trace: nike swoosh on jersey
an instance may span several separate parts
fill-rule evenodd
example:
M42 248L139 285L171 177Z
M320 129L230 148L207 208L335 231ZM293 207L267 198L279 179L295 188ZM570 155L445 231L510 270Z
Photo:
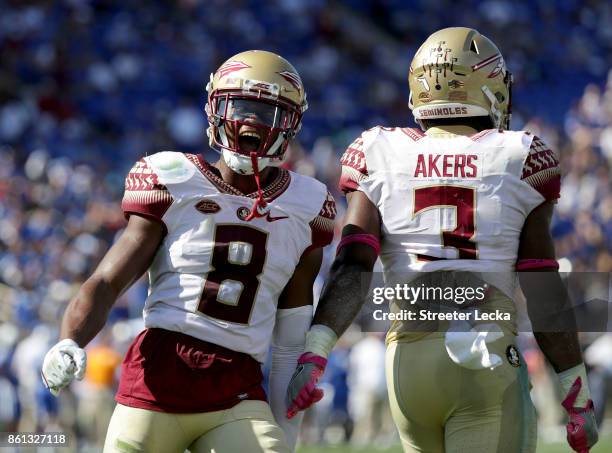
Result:
M272 217L269 212L266 217L265 217L268 222L273 222L278 220L290 218L288 216L284 216Z

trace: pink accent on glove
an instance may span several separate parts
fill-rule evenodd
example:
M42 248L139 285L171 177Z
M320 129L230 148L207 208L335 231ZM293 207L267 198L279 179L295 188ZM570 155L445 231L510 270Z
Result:
M308 352L306 352L299 357L298 362L298 370L301 364L303 371L307 373L303 376L299 373L294 374L289 386L297 385L299 389L297 394L290 404L286 414L288 419L294 417L299 411L304 410L322 399L324 395L323 390L316 387L316 385L323 374L328 360L318 355Z
M323 369L325 369L327 363L327 359L318 355L308 352L302 354L298 359L298 365L306 363L314 363Z
M575 381L561 405L565 408L569 415L569 420L566 426L567 440L572 449L579 453L589 453L589 437L588 428L592 429L597 427L591 426L594 422L594 407L591 399L588 400L586 406L582 408L574 406L577 397L583 384L580 376Z

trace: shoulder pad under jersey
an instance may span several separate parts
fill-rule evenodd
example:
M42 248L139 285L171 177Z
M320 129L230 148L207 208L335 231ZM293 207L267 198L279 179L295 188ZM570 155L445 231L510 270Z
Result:
M192 177L196 169L194 165L185 157L183 153L170 151L163 151L146 157L152 169L158 177L160 184L174 184L184 182Z

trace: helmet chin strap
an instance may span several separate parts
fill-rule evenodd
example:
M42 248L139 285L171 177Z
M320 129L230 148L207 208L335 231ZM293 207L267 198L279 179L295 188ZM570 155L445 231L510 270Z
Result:
M267 215L270 209L265 200L263 194L261 187L260 178L257 155L255 152L251 152L250 156L252 164L254 177L256 182L258 193L257 197L249 214L244 220L249 221L254 218L263 217Z
M252 152L248 157L233 150L229 146L229 141L224 129L219 126L218 133L221 143L220 149L213 145L213 149L221 153L225 161L231 169L240 174L245 175L249 175L254 173L254 167L252 163ZM286 133L281 133L267 151L266 156L260 156L258 162L260 169L266 168L268 166L276 166L280 165L282 161L282 157L266 157L275 154L278 149L282 146L286 137ZM214 133L211 130L211 137ZM213 138L210 142L214 142Z
M246 157L225 149L221 152L226 162L230 168L240 174L246 175L253 174L256 182L258 195L245 221L249 221L255 218L265 217L269 213L270 209L264 198L261 186L259 167L259 159L256 152L250 152L249 155L251 163L251 168L249 169L244 161ZM282 144L285 138L280 133L276 140L267 152L273 154ZM263 169L269 165L279 165L281 159L266 158L262 158ZM228 140L224 130L220 127L219 132L222 141L227 147Z
M222 153L223 158L229 167L235 172L242 175L249 175L253 174L253 170L252 163L249 157L242 155L226 149L223 149L221 155ZM260 162L262 169L267 166L267 162Z

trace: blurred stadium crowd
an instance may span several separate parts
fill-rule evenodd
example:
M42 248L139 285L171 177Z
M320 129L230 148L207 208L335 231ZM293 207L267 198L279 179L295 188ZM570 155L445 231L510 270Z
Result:
M432 31L449 25L473 26L498 43L515 77L513 127L530 129L558 151L563 167L562 195L553 224L557 250L567 270L612 272L612 71L612 4L604 1L511 1L293 0L254 1L188 0L165 2L71 0L55 1L0 1L0 329L0 430L76 429L86 445L94 446L103 438L110 413L117 364L133 335L141 328L140 313L146 294L146 282L141 281L123 296L112 313L108 328L89 349L89 371L84 382L54 400L42 387L38 371L46 350L55 341L65 305L125 225L119 206L125 173L141 155L167 149L201 153L216 159L207 149L203 109L207 76L228 56L251 47L272 50L288 58L302 74L310 106L297 142L292 145L286 166L326 182L338 198L339 155L360 131L376 125L414 125L408 107L407 69L418 44ZM371 366L385 352L380 336L352 333L336 350L327 373L328 398L306 422L304 441L340 441L352 435L354 443L393 442L394 429L385 410L384 366Z

